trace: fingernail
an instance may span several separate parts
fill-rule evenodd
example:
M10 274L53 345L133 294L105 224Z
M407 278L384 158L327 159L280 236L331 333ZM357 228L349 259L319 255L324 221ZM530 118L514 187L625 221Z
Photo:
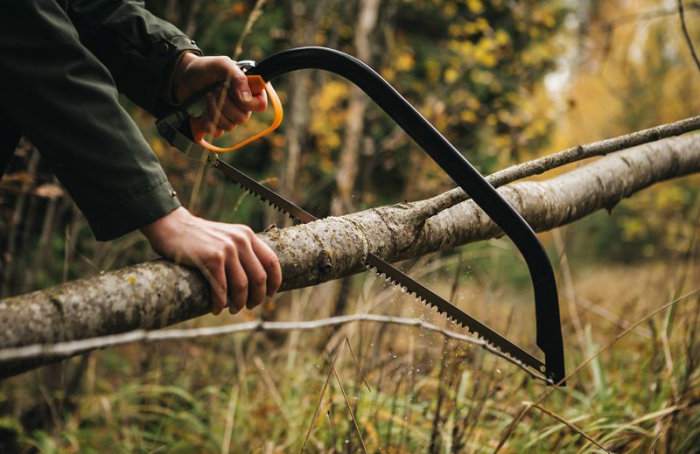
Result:
M245 102L249 102L252 100L252 96L250 91L246 90L244 90L240 92L240 94L241 100Z

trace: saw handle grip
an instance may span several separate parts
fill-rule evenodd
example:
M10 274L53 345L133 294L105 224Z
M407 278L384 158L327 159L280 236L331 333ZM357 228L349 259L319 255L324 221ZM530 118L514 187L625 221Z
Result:
M283 119L283 108L279 97L270 82L265 82L261 75L247 75L249 85L253 88L263 87L268 97L269 103L273 106L274 115L272 124L267 128L244 140L230 147L220 147L208 142L203 138L196 143L214 152L229 152L234 151L272 132L279 127ZM192 132L195 129L194 120L203 114L206 92L211 92L211 87L199 95L197 100L198 108L195 113L191 110L186 110L190 116L190 128ZM216 84L216 88L220 88L221 84Z

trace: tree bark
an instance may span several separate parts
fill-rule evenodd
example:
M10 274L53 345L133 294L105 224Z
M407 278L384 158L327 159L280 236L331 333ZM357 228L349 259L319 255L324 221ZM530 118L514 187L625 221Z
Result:
M117 333L135 329L151 329L160 328L204 314L209 310L209 288L198 272L163 260L134 266L0 301L0 348L64 341ZM363 259L369 251L391 262L501 235L499 229L470 199L436 213L435 205L442 199L438 196L431 199L376 208L340 217L331 217L308 224L279 229L273 228L259 235L279 255L284 277L282 290L311 286L363 270ZM499 192L518 210L537 232L572 222L602 208L610 210L621 200L657 182L700 171L700 133L655 142L612 154L577 169L543 182L522 182L500 188ZM9 376L34 367L37 362L2 362L0 376Z

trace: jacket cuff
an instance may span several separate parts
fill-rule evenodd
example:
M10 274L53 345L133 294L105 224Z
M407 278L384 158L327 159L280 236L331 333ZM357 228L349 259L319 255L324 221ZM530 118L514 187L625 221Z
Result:
M108 241L126 234L132 231L145 226L168 214L177 208L181 206L176 194L169 182L165 180L141 194L115 207L112 210L87 218L96 239L100 241Z
M178 103L172 95L173 81L173 77L178 63L185 52L191 52L200 56L204 54L196 45L195 41L184 35L176 35L168 38L164 38L159 41L157 48L157 54L154 60L162 77L159 85L156 91L159 95L154 108L155 117L159 117Z

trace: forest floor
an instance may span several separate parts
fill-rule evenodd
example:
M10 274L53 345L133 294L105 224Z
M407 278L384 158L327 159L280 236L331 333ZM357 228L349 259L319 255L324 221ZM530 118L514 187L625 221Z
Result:
M621 265L588 264L571 273L567 260L559 260L558 273L569 378L567 387L555 389L533 379L516 366L473 345L422 328L366 322L309 331L248 333L107 349L7 380L1 386L0 444L5 450L51 452L298 452L305 446L306 452L569 452L692 452L700 447L700 297L695 292L700 276L696 253L680 259ZM497 239L458 255L428 259L412 264L423 281L447 297L452 293L459 305L533 351L534 331L527 277L499 272L518 263L502 259L509 246ZM344 313L372 313L416 317L453 331L465 332L369 273L351 280ZM339 286L337 282L285 294L264 310L279 320L304 320L330 317ZM229 324L258 316L247 313L232 318L207 316L185 324L190 327ZM677 299L677 303L650 316L662 306Z

